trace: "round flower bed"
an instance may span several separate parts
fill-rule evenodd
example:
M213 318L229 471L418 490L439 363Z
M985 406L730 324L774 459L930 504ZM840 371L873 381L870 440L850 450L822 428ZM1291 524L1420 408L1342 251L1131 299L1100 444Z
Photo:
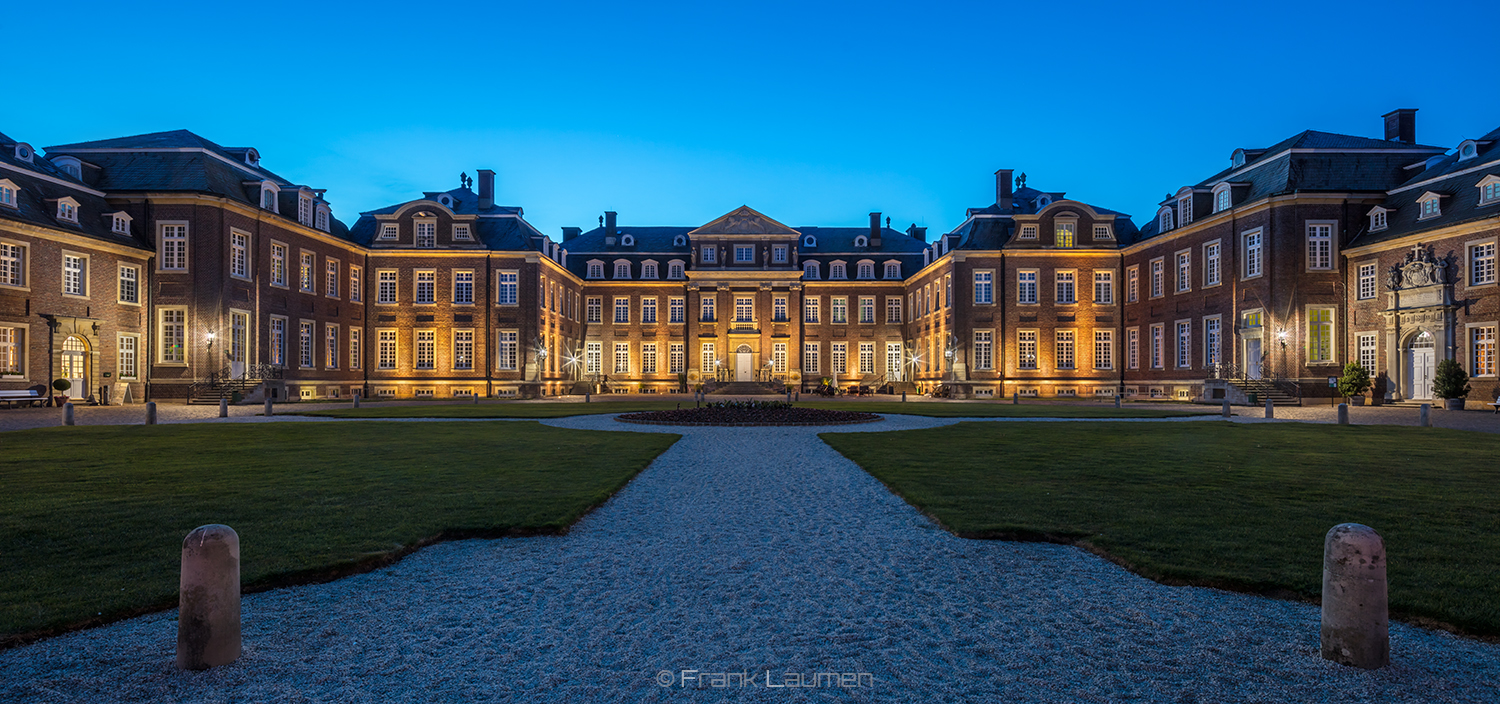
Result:
M669 425L712 426L810 426L866 423L880 420L880 416L871 413L798 407L784 402L746 401L711 402L697 408L624 414L617 416L616 421L631 423Z

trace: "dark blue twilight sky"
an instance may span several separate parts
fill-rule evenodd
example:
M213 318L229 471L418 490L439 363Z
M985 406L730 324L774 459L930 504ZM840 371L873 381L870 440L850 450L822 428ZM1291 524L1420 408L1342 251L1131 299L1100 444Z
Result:
M602 210L618 210L622 225L698 225L744 203L791 225L861 225L871 210L884 211L899 229L913 222L944 232L962 222L964 207L993 203L993 171L1004 166L1027 172L1032 185L1148 219L1165 193L1218 171L1236 147L1265 146L1307 128L1380 137L1380 115L1396 107L1417 107L1419 142L1450 146L1500 126L1495 54L1484 29L1497 21L1493 4L1461 2L1303 2L1086 3L580 3L263 2L257 3L10 3L5 12L6 36L8 86L0 97L0 131L38 146L185 127L226 146L256 146L268 167L292 181L326 189L337 216L350 223L363 211L457 185L460 171L497 170L497 201L524 207L529 220L557 239L562 225L591 227Z

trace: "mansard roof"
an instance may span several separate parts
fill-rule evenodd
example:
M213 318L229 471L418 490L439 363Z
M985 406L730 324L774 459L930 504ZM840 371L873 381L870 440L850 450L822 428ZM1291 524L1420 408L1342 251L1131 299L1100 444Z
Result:
M77 234L97 240L139 248L150 249L150 241L140 224L133 224L131 236L113 232L112 215L121 209L110 204L97 190L87 186L38 154L29 163L15 158L14 140L0 132L0 179L11 180L18 188L16 208L0 207L0 218ZM71 196L78 204L78 223L74 224L57 219L57 200Z
M490 251L542 251L542 243L547 237L523 218L522 208L514 206L494 206L481 210L478 206L478 196L465 186L448 191L425 193L422 198L364 212L349 230L349 238L356 243L367 246L371 245L378 233L381 220L375 216L394 214L406 208L427 206L437 210L444 210L460 216L472 216L461 220L472 223L474 237ZM452 207L439 203L437 196L449 195Z
M1359 246L1379 243L1418 233L1485 219L1500 217L1500 204L1478 205L1482 195L1480 183L1491 177L1500 178L1500 128L1478 138L1476 156L1461 160L1457 151L1434 160L1404 183L1390 191L1381 206L1386 209L1386 229L1370 233L1368 220L1364 222L1350 245ZM1441 195L1439 215L1419 220L1420 210L1418 201L1429 192Z
M493 205L488 208L480 209L478 195L468 187L460 187L448 191L432 192L424 192L424 200L436 202L439 197L445 195L450 197L453 206L444 206L456 214L480 215L484 214L505 215L523 215L523 209L518 206ZM393 214L413 201L408 201L369 211L363 211L361 215Z

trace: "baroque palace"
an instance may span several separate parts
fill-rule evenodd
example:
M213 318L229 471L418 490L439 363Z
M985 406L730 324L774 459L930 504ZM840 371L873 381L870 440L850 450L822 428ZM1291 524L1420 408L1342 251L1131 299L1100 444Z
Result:
M360 214L351 227L334 216L323 189L293 183L264 167L257 149L224 147L184 130L35 149L0 133L0 390L49 389L52 379L70 379L69 396L111 403L217 396L233 388L252 398L536 396L591 391L665 393L708 387L814 390L823 385L984 396L1128 396L1198 400L1264 395L1330 396L1327 379L1355 360L1376 376L1375 399L1429 399L1436 361L1457 358L1472 376L1475 396L1495 396L1500 218L1500 129L1451 147L1421 145L1415 137L1415 109L1386 114L1383 139L1306 131L1268 147L1234 149L1225 169L1171 191L1139 225L1120 212L1034 188L1009 168L996 172L995 203L968 210L961 226L929 240L924 227L895 230L875 212L865 228L789 226L746 206L699 226L632 226L606 211L593 229L565 228L556 240L528 224L520 207L496 205L494 172L482 170L456 188Z

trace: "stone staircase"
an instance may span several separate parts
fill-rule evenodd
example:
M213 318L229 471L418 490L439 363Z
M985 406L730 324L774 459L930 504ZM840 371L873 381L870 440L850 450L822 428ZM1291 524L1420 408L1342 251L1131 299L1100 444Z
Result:
M1301 397L1291 393L1284 387L1269 379L1231 379L1227 381L1242 392L1248 397L1252 393L1256 395L1258 404L1264 404L1267 399L1271 400L1273 406L1301 406Z
M778 382L727 382L708 392L708 395L742 396L757 395L784 395L785 385Z

